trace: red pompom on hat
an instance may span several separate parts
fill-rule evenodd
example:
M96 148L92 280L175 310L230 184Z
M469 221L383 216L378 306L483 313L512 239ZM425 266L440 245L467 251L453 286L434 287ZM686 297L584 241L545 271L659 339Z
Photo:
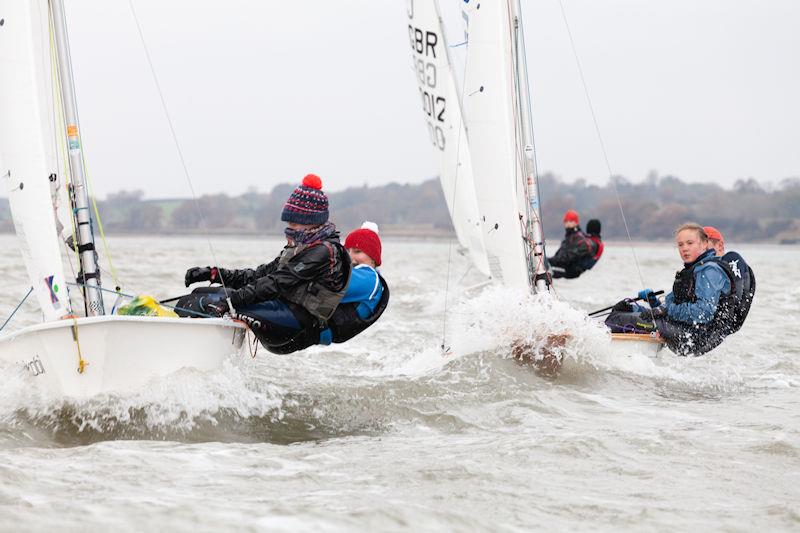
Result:
M703 229L709 239L721 241L724 244L724 239L720 231L714 227L710 226L703 227Z
M329 217L329 205L328 198L322 190L322 181L320 177L314 174L308 174L303 179L301 184L294 190L285 204L281 216L282 221L314 226L321 225L327 222Z
M577 212L573 210L567 210L564 215L563 220L563 222L574 221L572 222L579 223L579 216Z
M314 174L309 174L304 177L302 181L302 185L311 188L318 190L322 190L322 181L320 177Z
M348 234L345 240L345 248L349 249L356 248L364 252L375 262L376 266L381 266L381 258L382 246L380 238L377 231L378 229L376 224L369 222L365 222L361 228L355 230Z

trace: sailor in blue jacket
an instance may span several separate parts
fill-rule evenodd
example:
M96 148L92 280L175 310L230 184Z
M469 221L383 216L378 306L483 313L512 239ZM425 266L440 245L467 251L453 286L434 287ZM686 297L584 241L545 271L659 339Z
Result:
M612 331L621 332L631 331L642 332L657 330L665 340L669 348L680 355L702 355L719 345L727 335L739 329L741 325L738 318L743 305L741 276L737 276L728 263L717 257L713 249L708 249L708 239L703 227L692 223L681 225L676 232L676 243L685 267L676 274L672 292L667 295L662 305L649 288L638 295L650 304L649 309L625 300L616 305L606 321Z
M353 266L350 281L338 308L329 322L329 327L320 332L319 344L329 344L333 342L344 342L367 328L379 318L388 302L388 286L376 269L381 263L382 248L377 225L367 220L360 228L353 231L346 237L345 244Z

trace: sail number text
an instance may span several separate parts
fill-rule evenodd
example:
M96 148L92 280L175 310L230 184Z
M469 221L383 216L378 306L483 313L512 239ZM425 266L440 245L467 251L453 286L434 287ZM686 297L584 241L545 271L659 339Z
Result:
M439 38L436 32L428 31L417 28L409 24L408 28L410 44L414 54L413 58L414 68L418 80L420 95L432 144L441 150L445 150L446 140L443 125L445 121L446 101L445 97L437 93L439 89L438 82L438 71L435 63Z

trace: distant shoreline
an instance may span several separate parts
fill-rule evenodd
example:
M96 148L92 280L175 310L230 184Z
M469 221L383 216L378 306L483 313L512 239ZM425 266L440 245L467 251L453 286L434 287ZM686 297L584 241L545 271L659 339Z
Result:
M279 232L269 231L262 232L230 229L205 232L185 230L186 231L176 230L153 232L121 231L106 231L108 237L199 237L209 236L213 237L252 238L282 238L283 234ZM451 240L455 242L456 236L454 232L442 231L429 231L419 230L406 232L381 228L381 237L388 240L409 241L413 240L432 241L446 241ZM626 240L613 239L603 241L606 245L615 247L626 246L642 247L654 244L663 245L671 245L672 241L667 239L635 240L630 242ZM731 241L737 244L766 244L780 246L799 246L800 242L782 242L774 240L741 240ZM561 237L547 239L548 249L558 246L561 241ZM1 228L0 235L14 235L14 230L7 228Z

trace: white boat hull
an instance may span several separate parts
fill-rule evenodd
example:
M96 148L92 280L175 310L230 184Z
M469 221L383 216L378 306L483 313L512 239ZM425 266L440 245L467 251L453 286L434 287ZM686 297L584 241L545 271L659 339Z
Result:
M654 358L665 345L664 341L658 336L647 334L621 333L612 333L611 345L614 356L627 357L639 356L643 355Z
M40 383L53 394L75 397L86 397L101 393L131 390L141 387L153 378L165 376L186 367L204 371L210 371L219 368L225 359L242 353L246 328L243 324L227 319L196 319L115 315L61 320L28 327L0 337L0 361L24 364ZM79 372L79 359L78 346L85 364L83 372ZM77 342L72 334L77 330Z

